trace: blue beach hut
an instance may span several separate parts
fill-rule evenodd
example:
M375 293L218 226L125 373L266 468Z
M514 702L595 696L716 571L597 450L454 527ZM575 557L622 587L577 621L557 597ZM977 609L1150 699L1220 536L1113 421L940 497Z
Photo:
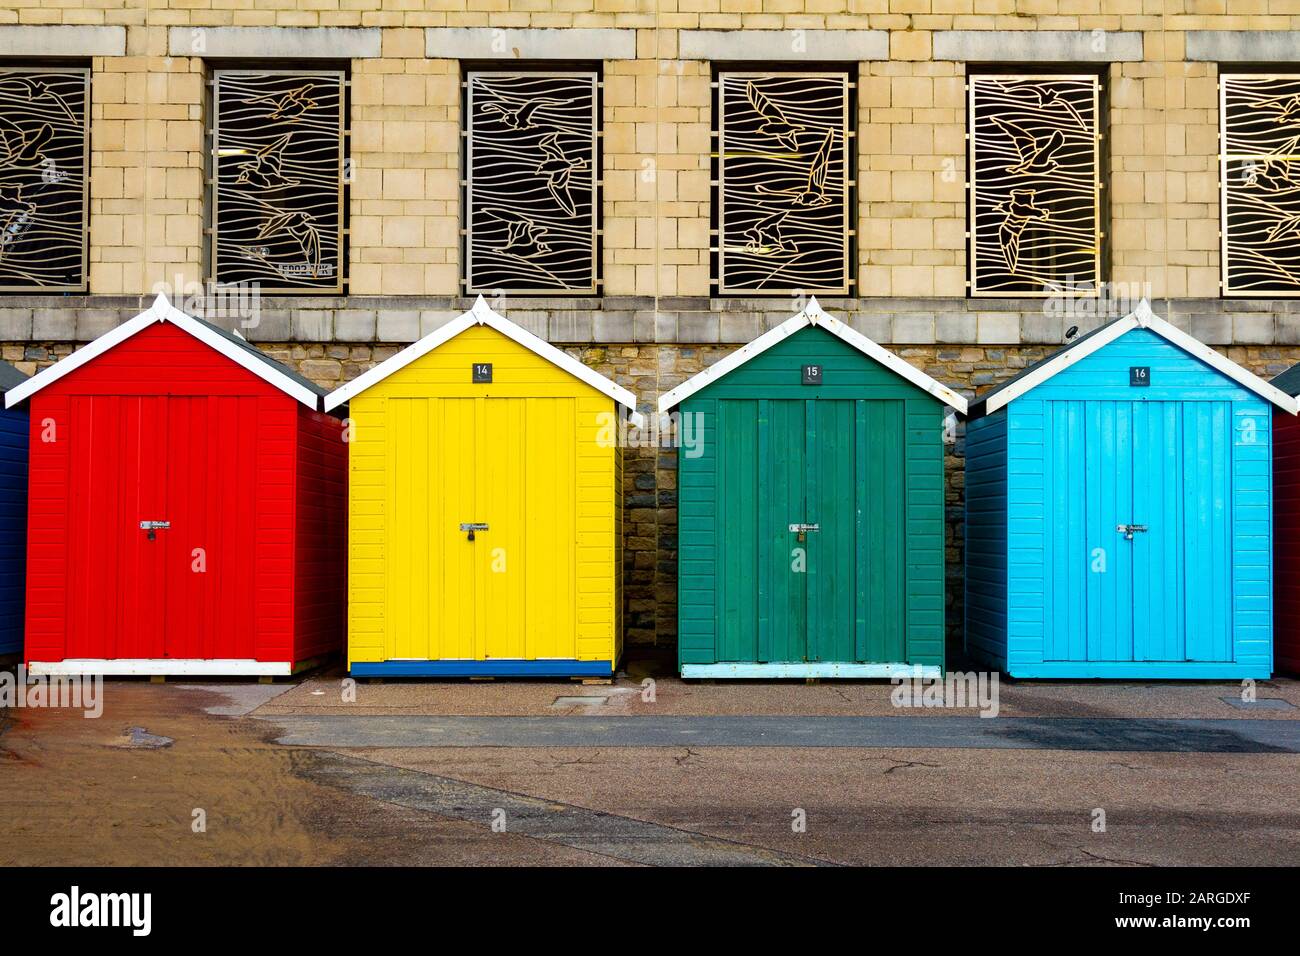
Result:
M1295 415L1296 400L1152 313L1144 300L1135 311L1080 338L972 402L966 436L966 509L965 640L971 655L1017 678L1219 679L1268 678L1273 666L1272 601L1271 406Z
M0 361L0 656L19 653L22 649L24 595L25 583L25 548L27 507L28 416L24 410L4 408L3 395L28 377L11 365Z

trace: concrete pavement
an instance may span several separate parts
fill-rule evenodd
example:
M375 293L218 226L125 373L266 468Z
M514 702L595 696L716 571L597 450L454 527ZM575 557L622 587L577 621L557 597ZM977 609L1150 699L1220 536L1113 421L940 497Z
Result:
M106 684L104 717L86 721L78 712L26 709L0 716L0 863L133 864L213 863L555 865L744 864L1294 865L1300 861L1300 755L1294 750L1300 712L1293 707L1239 709L1236 683L1119 684L1018 683L1001 685L1001 717L981 720L974 710L899 710L889 703L890 684L688 684L660 675L648 689L636 673L608 687L549 682L344 684L338 672L273 686L223 681L194 686L122 680ZM1300 683L1281 679L1257 685L1259 698L1300 704ZM133 747L131 740L165 740L158 747Z

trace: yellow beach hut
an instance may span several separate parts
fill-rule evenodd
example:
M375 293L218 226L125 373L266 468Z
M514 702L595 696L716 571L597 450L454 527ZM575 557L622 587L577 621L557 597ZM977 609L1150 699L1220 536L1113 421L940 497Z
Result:
M348 405L350 426L348 661L353 675L610 677L621 652L621 451L618 440L624 418L639 423L633 394L495 312L479 297L472 309L327 396L329 410Z

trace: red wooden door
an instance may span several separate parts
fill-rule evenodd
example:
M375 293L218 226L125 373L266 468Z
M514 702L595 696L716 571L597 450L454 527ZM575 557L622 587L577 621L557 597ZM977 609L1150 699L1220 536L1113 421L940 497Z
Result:
M165 576L164 553L159 541L149 539L140 522L161 519L166 509L166 443L167 399L163 397L73 396L70 411L73 440L70 485L70 540L68 658L160 658L164 650L162 600Z
M291 480L288 471L271 476L257 467L258 398L239 396L172 398L169 403L167 528L165 534L165 657L176 659L242 659L255 657L257 587L255 557L258 547L258 502L268 491L267 482Z
M255 656L255 561L259 476L255 462L258 400L252 397L74 396L70 407L74 442L71 480L72 524L68 656L72 658L179 659L250 658Z

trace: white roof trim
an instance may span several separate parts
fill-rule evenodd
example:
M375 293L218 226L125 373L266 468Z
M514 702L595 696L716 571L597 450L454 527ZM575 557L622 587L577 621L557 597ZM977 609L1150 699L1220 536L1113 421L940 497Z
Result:
M6 406L11 407L157 322L169 322L222 354L250 372L314 410L319 408L319 395L227 339L172 305L161 292L148 310L107 332L80 349L12 389L5 396Z
M1126 333L1137 328L1144 328L1160 336L1190 355L1204 362L1242 386L1291 414L1300 413L1300 399L1292 397L1228 358L1154 314L1148 301L1144 298L1128 316L1113 322L1074 348L1068 348L1024 377L991 397L985 407L985 414L993 413L1067 368L1108 345Z
M636 396L631 392L492 310L480 294L471 310L448 322L398 353L327 395L324 404L325 411L338 407L473 326L487 325L599 391L627 409L632 423L640 428L644 420L636 411Z
M822 310L814 296L803 311L733 352L659 398L659 411L664 414L696 392L718 380L795 333L809 326L816 326L824 329L963 415L967 414L968 404L965 398L896 355Z

